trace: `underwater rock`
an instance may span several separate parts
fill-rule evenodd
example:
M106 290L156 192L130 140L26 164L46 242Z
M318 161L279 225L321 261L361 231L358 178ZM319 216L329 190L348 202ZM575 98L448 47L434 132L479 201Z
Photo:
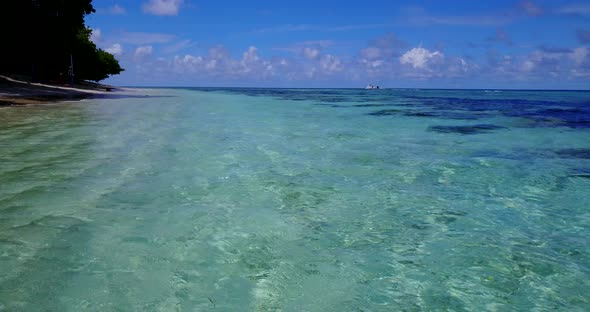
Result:
M395 109L387 109L385 110L381 110L374 112L368 113L368 115L377 116L383 116L398 115L405 112L403 110Z
M505 127L495 125L491 124L476 124L478 125L460 126L430 126L427 131L442 133L457 133L466 135L475 134L487 133L491 131L501 129L505 129Z
M567 149L561 149L554 152L559 156L563 158L575 158L586 159L590 159L590 148L571 148Z

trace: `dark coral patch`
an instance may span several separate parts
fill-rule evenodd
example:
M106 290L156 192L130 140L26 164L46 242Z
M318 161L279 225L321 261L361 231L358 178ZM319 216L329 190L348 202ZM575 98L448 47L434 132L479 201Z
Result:
M368 113L368 115L377 116L384 116L399 115L411 117L436 118L446 119L465 120L474 120L482 117L484 115L478 114L468 114L459 112L447 111L442 111L438 112L430 111L407 110L393 109L386 109Z
M408 112L404 113L405 116L416 117L438 117L438 115L434 113L428 112Z
M491 124L476 124L478 125L458 126L429 126L428 131L443 133L457 133L466 135L475 134L487 133L491 131L501 129L505 129L505 127L495 125Z
M555 153L559 156L563 158L575 158L586 159L590 159L590 148L570 148L566 149L561 149L556 151Z
M390 106L394 106L397 104L359 104L355 105L351 105L350 107L356 107L360 108L367 107L383 107Z
M375 112L369 113L368 114L368 115L377 116L382 116L399 115L405 112L403 110L395 109L388 109L386 110L380 110Z

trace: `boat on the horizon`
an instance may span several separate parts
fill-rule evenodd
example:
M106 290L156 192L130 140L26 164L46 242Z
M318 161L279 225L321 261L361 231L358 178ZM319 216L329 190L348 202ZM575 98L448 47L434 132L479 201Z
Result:
M380 89L380 87L378 86L374 86L370 84L366 86L365 89Z

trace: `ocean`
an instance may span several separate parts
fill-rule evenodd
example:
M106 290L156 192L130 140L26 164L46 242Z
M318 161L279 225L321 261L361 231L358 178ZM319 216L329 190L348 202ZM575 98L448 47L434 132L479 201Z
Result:
M377 90L341 89L154 88L136 91L143 96L94 99L56 104L0 109L0 311L590 311L590 91L440 90L386 89Z

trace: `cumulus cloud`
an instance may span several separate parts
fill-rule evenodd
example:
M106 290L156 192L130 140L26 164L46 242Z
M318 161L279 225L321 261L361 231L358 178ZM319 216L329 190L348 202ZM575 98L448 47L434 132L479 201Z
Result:
M374 60L379 59L382 55L382 50L376 47L368 47L366 48L365 48L360 51L360 54L363 59L370 60Z
M316 59L320 54L320 50L315 48L306 47L304 48L303 48L302 52L305 57L309 59Z
M537 66L537 65L536 61L530 60L525 60L522 64L522 70L526 72L530 72L534 70Z
M189 74L212 80L221 79L232 81L253 81L273 78L286 81L293 80L304 80L312 78L323 79L344 70L344 63L336 56L328 54L321 55L314 59L301 58L303 59L277 57L265 58L260 55L257 47L251 45L242 53L240 58L233 58L224 46L213 46L206 55L193 55L175 56L170 65L171 69L178 74Z
M279 60L266 60L260 57L256 47L250 46L242 55L241 59L236 59L232 58L227 49L222 46L215 46L209 49L208 54L203 56L197 55L193 55L175 56L171 65L173 72L181 74L193 74L198 75L202 78L206 77L232 80L243 79L262 79L274 75L276 70L287 63Z
M153 54L153 47L148 45L149 46L143 46L136 48L134 55L134 58L137 60L142 60L149 57Z
M570 58L573 60L575 65L578 66L582 65L585 63L587 63L590 55L590 49L587 47L578 47L573 50L570 54Z
M436 49L430 50L421 46L418 47L408 48L406 43L398 39L394 34L390 33L369 42L367 47L360 49L357 59L352 62L342 62L342 71L347 73L347 76L354 77L358 80L363 79L377 80L396 79L403 77L413 79L427 79L437 77L457 78L469 76L478 69L478 66L469 61L464 58L456 56L448 56Z
M109 46L110 42L103 39L102 31L99 29L92 29L90 39L93 43L101 48L103 48L105 51L117 56L121 55L123 53L123 49L121 44L117 43L115 43Z
M322 57L319 62L319 65L322 70L322 72L326 74L330 74L341 71L343 69L343 65L341 61L338 57L328 54L327 54L323 56Z
M102 39L102 33L100 29L92 29L91 35L90 38L91 41L96 44L100 42Z
M203 57L199 56L186 55L183 57L179 56L175 56L172 62L171 66L172 71L177 74L193 74L198 72L202 74L201 68L203 68L205 61Z
M250 46L243 54L242 59L240 63L241 67L239 70L246 73L253 71L260 70L261 61L260 63L261 59L258 54L258 50L255 46Z
M558 53L548 53L538 50L536 50L529 54L522 64L522 70L525 72L534 72L537 74L548 74L555 75L559 72L562 65L563 55Z
M242 55L242 59L238 62L232 60L225 62L226 70L226 75L239 79L250 79L263 80L271 77L275 77L282 69L286 63L281 59L265 59L260 56L256 47L250 46Z
M181 6L183 5L183 0L149 0L148 2L143 4L143 11L146 13L155 15L166 16L173 16L178 14Z
M250 46L247 51L243 53L242 63L256 63L260 59L258 55L258 50L256 47L252 46Z
M444 59L444 54L438 51L431 52L425 48L419 47L418 48L414 48L408 51L399 58L400 64L407 64L411 66L416 69L428 69L428 66L433 63L437 63Z
M105 49L105 51L110 53L116 56L118 56L122 54L123 53L123 49L121 44L115 43L110 47Z
M471 63L460 57L451 57L447 59L446 69L444 75L451 78L460 77L464 77L478 70L479 70L479 65Z
M395 67L400 65L396 61L402 54L406 46L405 42L398 39L394 33L388 33L369 42L367 47L361 49L356 63L358 64L356 71L354 74L355 77L367 76L372 77L377 77L386 76L394 73L399 70Z
M534 79L545 79L552 78L557 80L572 79L578 79L590 76L590 48L586 47L579 47L572 49L542 47L526 54L512 56L506 55L501 58L497 57L490 58L490 61L487 67L480 71L480 75L497 79L517 80L524 81Z
M385 85L387 81L402 79L409 81L437 79L451 79L459 83L471 77L485 81L501 81L508 84L512 81L530 81L552 77L558 81L577 79L581 81L590 77L590 47L583 46L571 48L539 46L529 53L505 55L490 48L488 63L462 55L454 55L437 48L420 46L408 47L393 34L371 40L353 56L342 56L322 50L330 43L309 42L301 43L279 49L293 54L285 57L269 56L255 46L247 46L239 53L233 54L223 45L212 46L203 53L182 53L171 57L169 53L163 54L161 59L156 57L155 45L149 44L139 45L128 53L123 53L123 47L110 46L115 53L118 47L123 58L133 62L136 66L134 70L143 77L169 77L176 81L183 80L193 83L203 82L215 84L260 85L260 81L272 81L273 85L281 84L285 86L300 85L313 85L321 82L333 81L364 84L368 81ZM179 46L188 46L190 42L180 41ZM168 47L164 45L157 50L161 52Z
M301 56L306 59L311 60L315 60L319 58L323 50L333 45L333 42L329 40L316 40L314 41L306 41L297 43L284 47L275 48L275 50L278 50L291 52Z

